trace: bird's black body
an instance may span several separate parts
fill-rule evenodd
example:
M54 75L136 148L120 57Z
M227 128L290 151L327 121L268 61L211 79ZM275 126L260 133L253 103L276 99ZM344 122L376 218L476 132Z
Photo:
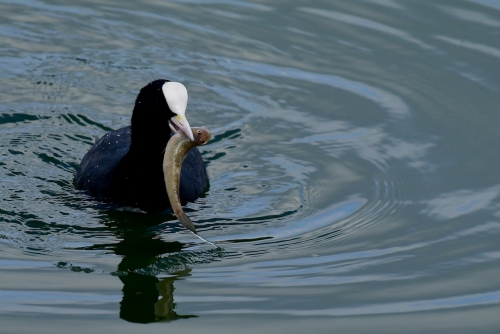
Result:
M161 89L166 80L156 80L144 87L137 97L132 117L131 125L108 133L101 138L89 151L83 158L75 178L76 188L87 191L92 195L104 200L127 204L147 210L161 210L169 208L170 204L166 190L163 172L163 153L172 134L168 124L169 119L175 115L169 108ZM180 198L183 203L196 200L208 188L208 177L200 152L194 147L185 158L181 171L180 192Z

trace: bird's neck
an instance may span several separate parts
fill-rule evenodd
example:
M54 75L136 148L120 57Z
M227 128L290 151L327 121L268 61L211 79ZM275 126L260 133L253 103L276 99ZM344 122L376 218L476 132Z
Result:
M165 135L161 133L147 132L143 133L139 131L134 132L134 129L132 129L131 137L131 141L130 152L136 156L141 156L145 158L154 157L158 155L162 156L168 142L170 135L165 136Z

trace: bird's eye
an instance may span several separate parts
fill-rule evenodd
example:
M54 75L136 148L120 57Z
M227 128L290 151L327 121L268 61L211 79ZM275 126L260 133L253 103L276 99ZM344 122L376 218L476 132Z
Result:
M200 135L201 135L202 131L201 130L197 130L197 134Z

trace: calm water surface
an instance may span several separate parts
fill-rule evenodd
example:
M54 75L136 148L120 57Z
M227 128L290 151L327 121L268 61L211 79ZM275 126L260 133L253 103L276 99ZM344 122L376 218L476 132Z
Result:
M306 331L316 333L498 333L500 329L500 152L497 147L500 136L500 0L408 1L391 0L260 2L231 0L125 1L0 0L0 311L1 333L94 331L119 332L290 333ZM130 208L100 203L73 188L73 179L80 160L97 138L108 131L128 124L136 94L144 84L160 77L183 82L189 90L188 118L193 126L207 125L216 137L201 149L212 183L205 197L185 207L201 235L223 247L217 251L182 228L171 212L148 214Z

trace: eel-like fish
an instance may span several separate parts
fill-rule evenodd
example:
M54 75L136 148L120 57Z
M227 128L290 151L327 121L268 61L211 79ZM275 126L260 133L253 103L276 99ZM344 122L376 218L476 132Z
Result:
M189 150L196 146L205 145L211 138L211 132L205 127L195 127L191 129L194 137L194 141L192 141L181 131L177 132L174 136L171 137L167 144L164 155L163 166L164 176L167 192L173 211L183 226L197 235L195 228L191 220L184 212L181 205L179 191L181 168L185 157Z

